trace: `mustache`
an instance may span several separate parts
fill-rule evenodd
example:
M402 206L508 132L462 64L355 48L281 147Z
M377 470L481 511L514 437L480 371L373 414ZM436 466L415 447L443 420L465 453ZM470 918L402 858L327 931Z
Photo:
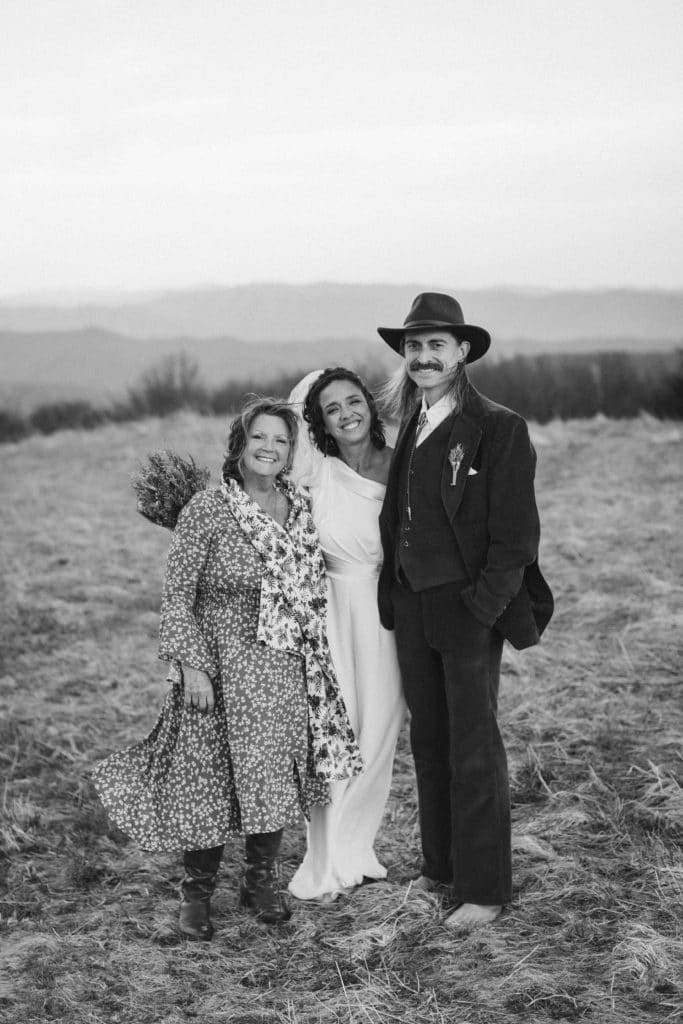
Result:
M432 369L438 371L443 371L444 366L439 360L431 360L427 362L423 362L418 359L411 361L409 369L414 372Z

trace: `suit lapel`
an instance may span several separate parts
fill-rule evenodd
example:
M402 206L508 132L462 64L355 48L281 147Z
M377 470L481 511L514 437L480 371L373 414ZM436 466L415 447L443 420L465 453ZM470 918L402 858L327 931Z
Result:
M463 410L454 417L442 470L441 485L441 495L443 504L450 521L452 522L461 503L469 471L475 458L482 435L482 421L485 414L477 393L470 385L467 392ZM458 463L456 472L448 456Z

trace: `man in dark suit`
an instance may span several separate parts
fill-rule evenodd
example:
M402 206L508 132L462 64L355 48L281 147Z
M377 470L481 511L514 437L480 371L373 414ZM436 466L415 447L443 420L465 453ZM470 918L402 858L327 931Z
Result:
M496 720L502 646L507 638L518 650L537 643L553 611L552 595L538 567L539 521L534 492L535 455L524 419L480 394L468 383L465 366L486 354L491 340L486 330L465 323L459 302L447 295L426 292L416 297L402 328L378 328L380 335L404 360L389 396L402 419L380 519L384 559L379 585L380 616L384 626L395 631L404 688L411 716L410 737L416 772L423 857L421 876L412 885L428 891L449 884L458 905L444 923L453 928L470 927L494 920L511 898L510 802L506 755Z

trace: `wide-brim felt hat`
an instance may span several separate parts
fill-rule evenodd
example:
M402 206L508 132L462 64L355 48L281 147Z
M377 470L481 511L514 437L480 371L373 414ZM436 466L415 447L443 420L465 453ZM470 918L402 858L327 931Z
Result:
M484 328L466 323L460 304L451 296L439 293L421 293L415 298L402 327L398 328L378 327L378 332L384 341L398 353L406 333L431 328L451 330L459 339L468 341L471 345L465 362L471 363L482 357L488 351L491 341L490 335Z

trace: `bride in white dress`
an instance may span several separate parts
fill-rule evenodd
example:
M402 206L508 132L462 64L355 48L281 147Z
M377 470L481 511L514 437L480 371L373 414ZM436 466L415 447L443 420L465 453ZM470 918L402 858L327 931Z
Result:
M386 869L376 858L374 842L389 795L396 742L406 713L393 635L380 625L377 604L377 583L382 557L378 522L391 457L372 396L356 373L342 368L309 373L289 396L305 420L293 473L295 482L309 489L328 574L328 639L339 683L366 768L362 774L348 781L332 784L331 805L313 807L307 834L307 851L288 888L297 899L330 902L364 881L386 878ZM307 443L307 425L313 444Z

